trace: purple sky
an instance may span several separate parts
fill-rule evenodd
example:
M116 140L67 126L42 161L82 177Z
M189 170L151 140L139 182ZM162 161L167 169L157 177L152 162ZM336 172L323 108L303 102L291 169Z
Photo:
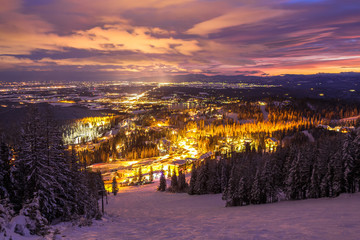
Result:
M309 74L321 72L337 72L360 71L360 0L242 0L140 0L136 1L124 0L33 0L29 1L11 0L2 0L0 7L0 80L4 80L8 73L14 78L33 74L44 77L55 75L76 76L83 74L98 78L109 76L117 78L148 76L165 76L169 74L199 73L216 74L274 75L291 73L298 74Z

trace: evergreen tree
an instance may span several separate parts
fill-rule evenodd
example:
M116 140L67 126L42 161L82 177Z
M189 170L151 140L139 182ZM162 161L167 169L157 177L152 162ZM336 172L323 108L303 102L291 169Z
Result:
M225 164L221 164L221 192L224 193L224 192L227 187L228 182L227 181L227 175L226 166ZM224 194L223 195L224 197Z
M348 134L343 142L342 151L342 157L344 172L344 176L345 188L346 192L350 193L354 193L355 191L355 176L354 172L355 162L356 160L354 159L355 153L356 150L354 149L353 138L353 134L349 133L351 134Z
M235 164L233 164L230 175L227 188L226 189L223 194L227 194L224 197L226 201L226 207L234 206L238 206L240 200L236 194L236 193L238 189L238 179L237 170Z
M137 181L138 183L142 183L143 176L142 175L142 169L143 168L139 167L138 172L138 177Z
M172 174L171 176L171 169L169 164L168 169L168 173L167 178L171 178Z
M3 142L1 142L0 145L0 199L2 199L9 198L11 193L12 193L12 186L10 172L11 167L10 162L10 150L8 146Z
M178 190L179 192L183 192L185 191L187 187L185 174L182 173L182 170L179 171L178 184Z
M291 166L289 170L288 175L286 182L287 188L287 192L290 199L300 199L301 187L300 174L301 154L302 153L298 152L295 158L292 162Z
M250 192L251 202L253 204L258 204L263 203L262 198L262 192L261 181L260 176L259 169L257 169L255 177L253 183L251 187L251 194Z
M178 179L174 168L173 173L171 179L171 191L173 192L177 192L178 190Z
M195 184L197 180L197 169L196 169L194 164L193 163L192 168L190 182L190 184L188 194L192 195L196 193L195 190Z
M263 170L261 182L263 183L262 185L263 191L261 195L261 200L267 203L277 202L276 189L273 168L273 164L272 160L266 157L265 158L265 164Z
M152 166L150 166L149 177L149 181L152 182L153 182L153 170Z
M194 188L195 193L198 194L206 194L207 192L208 171L208 165L207 163L203 163L199 168L198 174L196 180Z
M162 169L160 179L158 190L159 191L165 191L166 189L166 181L164 172Z
M240 206L247 205L248 203L248 192L245 184L245 180L244 177L241 177L240 179L237 187L234 194L233 201L237 204L234 206Z
M115 196L116 196L119 189L118 186L117 182L116 177L113 177L112 184L112 192L114 195Z
M25 170L22 174L26 180L25 183L24 196L22 204L28 203L30 204L33 200L38 202L42 215L50 220L56 218L57 203L56 192L63 189L57 180L57 173L49 161L48 154L47 140L44 135L42 123L37 112L33 112L30 121L26 122L23 128L23 132L21 146L21 151L19 152L19 156L15 165L25 165Z

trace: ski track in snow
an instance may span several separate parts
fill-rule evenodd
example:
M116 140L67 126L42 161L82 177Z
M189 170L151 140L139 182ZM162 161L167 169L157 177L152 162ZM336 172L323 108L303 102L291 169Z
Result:
M224 208L225 202L221 200L221 194L211 195L190 196L186 194L174 194L155 191L157 184L123 189L118 195L109 197L109 205L106 205L106 215L103 220L94 222L93 226L80 228L76 227L60 228L63 239L85 239L89 240L102 239L275 239L332 239L336 240L359 239L360 233L360 193L352 194L344 194L337 198L312 199L297 201L286 201L278 203L240 207Z

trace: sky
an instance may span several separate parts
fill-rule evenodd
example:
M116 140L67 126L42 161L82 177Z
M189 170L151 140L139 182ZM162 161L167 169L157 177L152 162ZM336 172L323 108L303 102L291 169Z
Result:
M117 0L30 0L0 0L0 80L8 80L33 76L41 78L51 78L56 76L123 79L128 77L161 76L184 74L230 75L255 75L260 76L290 74L302 74L352 72L360 72L360 0L354 0Z

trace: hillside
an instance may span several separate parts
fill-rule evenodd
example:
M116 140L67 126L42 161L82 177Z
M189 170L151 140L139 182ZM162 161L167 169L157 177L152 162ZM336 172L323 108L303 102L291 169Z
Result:
M93 226L81 228L58 226L62 233L63 239L201 239L343 239L357 239L360 234L360 193L352 194L344 194L337 198L316 199L297 201L287 201L271 204L241 207L225 208L220 195L212 195L190 196L186 194L179 194L161 193L154 190L156 186L153 184L136 188L128 188L124 190L115 197L111 196L106 207L106 216L104 220L95 222Z

